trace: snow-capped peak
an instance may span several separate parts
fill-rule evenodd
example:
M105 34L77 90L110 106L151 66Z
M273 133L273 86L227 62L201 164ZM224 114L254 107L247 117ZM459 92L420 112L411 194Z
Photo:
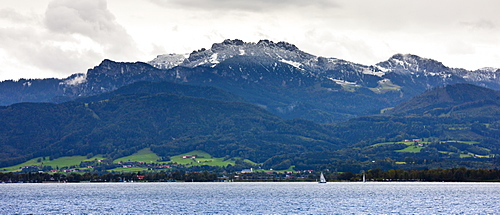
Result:
M250 56L271 58L275 60L287 63L295 67L300 68L307 65L309 61L313 61L317 58L310 54L300 51L295 45L285 42L277 42L277 43L267 40L261 40L257 43L249 42L244 42L238 39L233 40L227 39L220 43L214 43L210 49L202 49L192 52L189 56L172 54L166 55L160 55L148 63L160 69L168 69L177 66L193 67L200 66L208 66L213 67L227 59L237 56Z
M448 67L444 66L442 63L431 59L419 57L420 56L409 54L398 54L394 55L386 61L376 64L376 67L384 71L392 71L402 73L409 73L411 74L416 73L420 73L435 74L440 73L443 71L448 70Z
M232 40L227 39L220 43L214 43L210 49L202 49L192 52L189 56L183 55L161 55L148 63L160 69L168 69L177 66L191 67L191 68L199 66L214 67L220 63L230 58L237 56L243 56L262 57L288 64L303 71L308 71L314 73L323 73L330 70L336 70L340 67L348 67L360 73L381 76L385 74L383 70L373 67L366 66L334 58L330 58L318 57L302 51L295 45L285 42L275 42L268 40L261 40L256 43L251 42L247 42L237 39Z
M169 69L179 65L183 63L189 56L189 54L166 54L162 55L158 55L154 60L147 62L151 65L160 69Z
M484 67L477 70L481 71L492 72L498 72L496 71L500 70L499 68L488 67Z
M486 68L475 71L469 71L461 69L455 69L444 66L441 62L411 54L395 54L386 61L370 66L362 65L339 59L320 57L301 51L297 46L286 42L275 42L268 40L261 40L257 42L247 42L237 39L232 40L227 39L219 43L215 43L208 49L203 48L188 54L174 54L160 55L156 58L148 63L157 68L164 69L168 69L178 66L194 68L199 66L216 68L220 64L231 58L244 56L247 57L257 57L264 61L285 63L306 73L317 76L322 76L339 83L344 84L354 82L364 83L362 79L367 75L376 76L380 79L385 77L389 73L398 73L403 75L441 78L444 81L458 78L475 81L490 80L497 80L496 73L497 69L491 68Z

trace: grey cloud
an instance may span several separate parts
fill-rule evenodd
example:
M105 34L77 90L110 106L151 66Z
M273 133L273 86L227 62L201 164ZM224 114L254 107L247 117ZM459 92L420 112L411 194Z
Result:
M496 29L497 27L497 25L493 22L489 20L485 20L484 19L473 22L461 22L462 25L472 29L473 30L487 30Z
M0 9L0 19L11 23L15 23L15 27L0 26L0 51L4 52L8 58L4 62L15 64L29 65L35 71L18 71L16 75L10 74L9 76L25 77L40 76L42 75L28 75L33 73L42 71L50 76L65 77L71 74L84 72L89 68L96 65L105 58L121 61L126 60L136 60L140 52L136 46L135 42L120 24L116 22L114 15L107 8L105 0L88 1L84 0L54 0L48 6L44 15L35 14L25 15L10 9ZM86 48L85 44L93 44Z
M114 16L107 8L106 1L102 0L91 1L83 0L55 0L50 3L46 11L44 22L47 28L53 32L64 34L79 34L87 37L93 40L102 46L106 54L113 57L121 59L127 59L133 57L139 52L134 41L126 31L116 20Z
M103 58L99 54L91 50L68 50L62 49L47 40L49 38L55 39L68 40L68 38L61 38L57 36L44 34L36 29L26 27L19 29L0 28L0 46L4 49L8 51L10 57L14 57L20 63L30 65L45 70L53 71L57 76L61 77L78 72L85 72L85 69L94 64L98 63ZM26 73L30 73L30 71L23 71Z
M0 9L0 19L3 19L16 22L23 22L32 20L32 18L30 17L19 13L13 9L9 8L4 8Z
M82 1L58 0L50 3L46 11L44 22L50 30L63 33L77 33L91 37L97 33L102 32L119 30L120 26L115 23L115 18L106 8L106 4L103 0L95 1Z
M339 5L335 2L331 0L263 0L205 0L170 0L166 1L162 0L149 0L152 2L160 6L169 7L173 5L178 5L193 8L205 10L235 10L255 12L268 11L282 10L285 8L293 8L291 7L300 8L309 7L326 8L339 7Z

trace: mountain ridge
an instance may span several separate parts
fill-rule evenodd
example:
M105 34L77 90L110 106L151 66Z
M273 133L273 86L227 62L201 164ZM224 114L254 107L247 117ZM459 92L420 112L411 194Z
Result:
M386 114L399 115L429 115L438 116L441 114L453 114L454 110L462 109L460 107L470 106L474 104L485 104L478 106L491 105L500 106L500 91L497 91L486 88L464 83L457 84L441 87L428 91L398 105L392 109L385 112Z
M395 107L397 111L353 118L347 121L334 124L321 124L301 119L285 120L256 105L243 102L237 96L212 87L183 85L166 82L137 82L107 93L58 104L52 103L21 103L0 107L0 166L18 164L33 158L49 156L53 159L63 156L84 156L103 155L108 159L126 156L148 147L159 156L165 158L195 150L201 150L217 157L231 157L246 158L262 164L261 168L286 169L293 165L298 170L327 168L352 171L366 168L402 168L454 167L459 164L471 168L498 167L496 156L500 153L500 92L469 84L458 84L432 89Z
M303 118L325 123L342 121L353 117L372 114L393 106L434 87L458 83L469 83L494 89L500 89L500 70L490 69L472 71L447 67L438 61L409 54L396 54L387 60L370 66L355 63L339 59L316 56L302 51L291 43L262 40L256 43L250 43L235 39L212 44L211 48L194 51L188 55L161 55L151 61L130 63L113 61L106 59L83 74L75 74L65 79L27 80L0 82L0 105L7 105L19 102L65 102L76 98L90 96L108 92L138 81L167 81L195 85L217 87L235 94L284 118Z

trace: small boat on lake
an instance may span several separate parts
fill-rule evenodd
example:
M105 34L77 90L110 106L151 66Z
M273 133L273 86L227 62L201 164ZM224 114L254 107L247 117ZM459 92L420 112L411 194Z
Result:
M326 183L326 180L322 172L321 171L320 179L319 183Z

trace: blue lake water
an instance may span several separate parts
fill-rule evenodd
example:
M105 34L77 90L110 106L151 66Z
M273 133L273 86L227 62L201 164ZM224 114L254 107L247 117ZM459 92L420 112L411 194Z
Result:
M0 214L193 214L500 214L500 183L444 183L408 182L328 183L324 184L303 182L295 183L282 182L242 183L97 183L53 184L0 184Z

